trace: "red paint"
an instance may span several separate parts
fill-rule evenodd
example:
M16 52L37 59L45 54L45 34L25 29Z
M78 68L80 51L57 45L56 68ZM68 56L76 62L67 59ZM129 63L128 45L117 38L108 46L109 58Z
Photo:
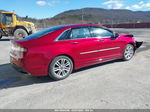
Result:
M11 56L10 57L10 62L22 68L29 73L37 76L48 75L48 69L49 65L53 59L57 56L62 55L66 55L73 59L74 65L74 69L79 69L79 68L91 65L108 61L116 59L120 59L123 57L123 53L125 46L129 43L131 43L135 45L135 41L134 39L130 37L126 37L125 35L120 35L115 39L113 39L109 37L105 37L100 39L98 38L93 38L79 39L60 41L55 41L55 40L61 33L67 29L78 27L87 26L91 26L89 25L103 27L98 25L92 24L86 24L82 25L71 25L61 29L48 34L39 38L31 40L16 40L11 43L16 44L20 46L26 50L27 51L20 52L23 54L23 58L19 59L18 60ZM106 51L102 51L84 54L79 53L83 53L91 51L95 51L96 50L104 50ZM17 52L15 51L11 51L11 54L13 55ZM109 48L114 48L116 49L106 50L107 49L111 49ZM121 48L116 48L119 47Z

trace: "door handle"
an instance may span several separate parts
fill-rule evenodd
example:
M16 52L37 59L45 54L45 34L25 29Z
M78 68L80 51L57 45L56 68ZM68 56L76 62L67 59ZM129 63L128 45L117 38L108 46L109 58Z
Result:
M99 40L92 40L95 41L101 41Z
M78 44L80 42L72 42L72 44Z
M99 39L99 41L105 41L105 39Z

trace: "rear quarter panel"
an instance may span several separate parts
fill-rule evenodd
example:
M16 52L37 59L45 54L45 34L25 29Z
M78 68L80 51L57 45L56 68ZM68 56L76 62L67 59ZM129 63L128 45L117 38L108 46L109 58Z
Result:
M72 56L71 47L70 49L68 45L68 49L65 48L67 47L63 46L67 44L49 44L51 45L46 45L37 47L29 48L27 53L26 53L23 62L24 60L24 67L27 71L28 72L32 74L32 75L36 74L34 75L47 75L48 73L48 69L49 65L53 59L57 56L62 55L69 55L70 57L75 58L73 54Z

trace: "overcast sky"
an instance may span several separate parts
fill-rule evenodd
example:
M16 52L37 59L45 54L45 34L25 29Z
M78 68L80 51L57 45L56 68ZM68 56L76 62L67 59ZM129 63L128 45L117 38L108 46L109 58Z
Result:
M113 9L129 9L135 11L150 11L150 0L0 0L0 9L11 11L13 11L20 16L27 16L35 18L45 18L52 17L64 11L72 9L77 9L89 7L95 8L94 7L98 8Z

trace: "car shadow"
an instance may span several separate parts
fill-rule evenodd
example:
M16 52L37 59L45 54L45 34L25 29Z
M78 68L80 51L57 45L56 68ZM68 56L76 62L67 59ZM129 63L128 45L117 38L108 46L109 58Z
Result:
M10 41L10 39L0 39L0 41Z
M101 63L89 66L81 68L77 70L73 71L73 73L80 72L86 70L87 70L101 66L107 65L110 64L119 62L123 62L123 60L119 59L117 60L115 60Z
M36 84L43 83L45 83L56 82L53 80L48 76L38 76L40 77L35 76L31 76L27 74L21 73L17 71L12 67L10 63L6 64L0 65L0 89L4 89L16 87L31 85ZM86 67L73 71L74 72L70 75L75 75L75 73L90 69L108 64L116 63L117 62L121 62L121 60L116 60L112 61L103 63L90 66Z
M29 75L18 72L13 68L12 67L10 63L6 64L0 65L0 89L4 89L8 88L17 87L23 86L30 85L38 83L46 83L53 82L53 81L50 77L46 76L34 77L36 76L29 76Z
M38 77L34 76L29 76L29 75L18 72L14 69L12 67L10 63L5 64L1 65L0 66L0 89L3 89L16 87L25 86L34 84L45 83L56 82L54 81L49 77L47 76L42 76ZM86 67L76 70L71 74L74 75L77 73L82 71L91 69L96 67L103 66L109 64L120 62L124 62L121 60L113 60L115 61L111 61L107 62L94 65ZM136 53L139 53L144 51L150 49L150 44L148 43L144 43L144 46L146 47L142 47L137 50Z

